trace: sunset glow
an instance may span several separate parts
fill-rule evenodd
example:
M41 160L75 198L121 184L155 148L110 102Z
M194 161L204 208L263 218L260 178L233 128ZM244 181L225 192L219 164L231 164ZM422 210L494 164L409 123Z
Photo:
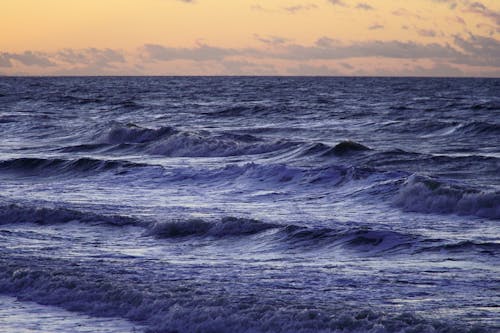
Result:
M500 77L500 2L496 0L413 0L404 2L392 0L312 0L308 1L246 0L231 1L223 0L71 0L3 0L0 6L0 74L5 75L318 75L487 76Z

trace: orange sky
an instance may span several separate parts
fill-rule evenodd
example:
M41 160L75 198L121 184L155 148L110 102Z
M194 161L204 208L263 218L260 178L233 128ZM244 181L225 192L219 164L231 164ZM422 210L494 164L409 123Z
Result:
M385 0L303 0L291 1L283 0L11 0L2 0L0 4L0 74L9 75L294 75L379 75L454 76L500 76L500 0L409 0L405 1Z

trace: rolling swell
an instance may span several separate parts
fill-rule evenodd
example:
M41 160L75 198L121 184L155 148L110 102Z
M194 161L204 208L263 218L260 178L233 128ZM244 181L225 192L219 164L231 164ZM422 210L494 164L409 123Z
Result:
M27 157L25 158L17 158L8 160L0 161L0 171L6 172L10 172L23 175L40 176L52 176L64 174L74 175L77 174L87 174L111 171L115 171L119 173L123 173L132 168L145 167L147 164L141 164L120 160L101 160L89 158L82 158L70 160L55 158L33 158Z
M16 204L0 205L0 224L30 223L34 223L42 225L60 224L72 222L77 222L93 224L97 225L101 224L117 226L132 225L140 225L144 223L131 217L116 215L105 215L58 207L41 207L27 206Z
M418 235L403 233L391 230L379 230L366 227L347 228L343 227L308 227L290 224L281 224L265 222L253 219L228 216L217 219L206 220L198 219L181 219L157 221L140 219L128 216L103 214L58 207L43 207L25 206L17 204L0 205L0 225L5 224L32 223L43 225L53 225L77 222L95 226L104 225L115 227L134 226L144 228L144 236L153 237L159 239L178 239L182 241L190 241L197 238L245 240L251 235L260 235L258 241L267 246L281 250L292 250L310 251L339 248L371 255L382 253L399 254L399 253L412 254L427 252L445 251L450 253L471 252L482 254L491 254L499 249L500 244L491 242L462 241L458 242L441 239L429 239Z

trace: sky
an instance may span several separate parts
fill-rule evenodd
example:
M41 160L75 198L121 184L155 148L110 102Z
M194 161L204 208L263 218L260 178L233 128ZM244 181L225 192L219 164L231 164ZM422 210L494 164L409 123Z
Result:
M500 77L500 0L274 0L0 0L0 75L309 75L342 76L459 76Z

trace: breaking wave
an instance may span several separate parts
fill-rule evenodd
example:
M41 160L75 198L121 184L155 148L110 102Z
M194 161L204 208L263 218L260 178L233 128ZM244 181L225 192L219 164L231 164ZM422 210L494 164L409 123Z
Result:
M487 192L444 183L424 176L411 175L402 186L395 199L395 204L401 207L406 211L426 213L472 215L495 219L500 219L500 192L496 191Z
M411 313L389 314L374 309L352 308L348 306L330 306L310 304L288 304L279 300L267 299L266 295L255 295L251 297L242 297L230 292L219 293L218 297L209 297L210 285L201 287L188 281L165 280L157 285L152 286L142 283L135 272L131 272L127 267L116 267L109 263L101 263L101 269L96 270L95 265L88 266L84 261L76 265L61 259L45 259L34 262L25 258L12 256L8 261L4 258L0 258L0 292L14 295L24 300L35 301L42 304L52 305L98 317L122 317L146 326L149 333L172 332L367 332L430 332L434 333L457 332L490 332L487 328L479 328L438 321L428 320ZM122 272L114 275L105 272Z
M270 142L265 142L251 135L242 135L227 133L213 133L205 130L197 131L187 131L176 129L172 127L162 127L155 129L141 127L134 124L121 125L115 123L112 127L101 132L98 136L98 142L116 145L132 145L133 148L152 155L159 155L173 157L220 157L262 154L293 147L298 144L284 140L278 140Z
M255 234L266 230L280 227L278 225L266 223L251 219L231 217L225 217L217 222L208 222L200 219L184 220L169 222L159 222L152 225L146 234L161 238L167 238L191 236L209 236L214 237L241 236Z

